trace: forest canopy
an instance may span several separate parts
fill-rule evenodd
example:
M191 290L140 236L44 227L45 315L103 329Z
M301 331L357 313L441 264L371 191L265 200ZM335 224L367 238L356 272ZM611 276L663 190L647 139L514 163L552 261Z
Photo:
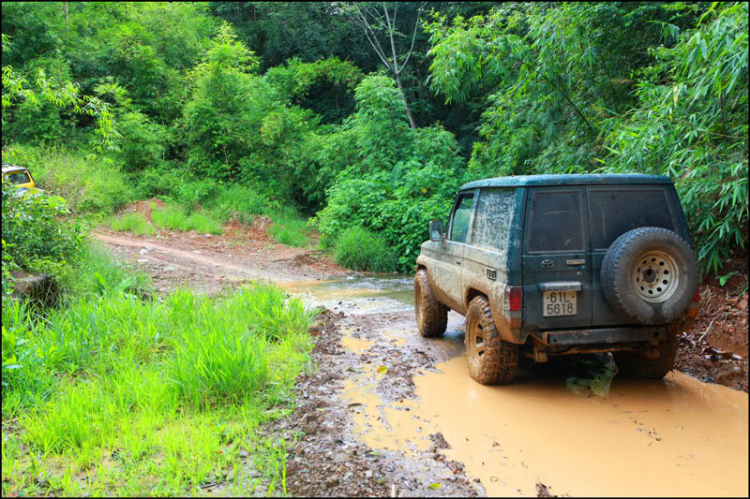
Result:
M77 210L111 213L129 201L160 195L207 206L224 192L309 216L324 245L333 246L344 233L363 230L393 252L377 270L411 270L430 220L446 218L457 188L464 182L492 176L549 173L634 172L669 175L675 183L688 216L696 251L705 271L719 272L727 258L746 254L748 226L748 7L746 3L492 3L476 2L421 3L263 2L156 3L4 2L2 8L2 162L28 165Z

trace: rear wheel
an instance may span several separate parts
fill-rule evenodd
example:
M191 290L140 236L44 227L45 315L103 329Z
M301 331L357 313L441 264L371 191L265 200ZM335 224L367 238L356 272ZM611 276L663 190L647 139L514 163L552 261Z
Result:
M513 381L518 363L519 355L519 346L502 340L496 328L487 299L482 296L477 296L471 301L466 316L466 349L468 366L471 377L476 381L482 384L507 384Z
M669 323L678 319L685 311L694 295L698 280L697 267L695 257L689 245L677 234L667 229L652 227L642 227L624 233L612 243L603 260L601 271L601 285L602 291L610 307L628 321L652 325Z
M652 358L642 354L638 354L630 352L613 352L613 356L618 368L618 372L622 373L625 377L629 377L647 379L660 379L667 375L674 367L677 345L676 335L671 331L667 333L667 338L659 343L658 348L659 352L659 358Z
M448 307L438 302L434 295L429 283L425 269L421 269L416 272L414 283L415 300L414 303L416 320L420 334L424 337L437 337L441 336L445 333L447 326L447 321Z

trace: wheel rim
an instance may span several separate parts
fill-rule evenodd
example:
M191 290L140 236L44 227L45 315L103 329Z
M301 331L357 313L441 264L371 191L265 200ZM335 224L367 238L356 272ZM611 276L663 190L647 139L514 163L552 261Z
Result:
M631 281L636 292L640 298L649 303L660 303L666 301L674 295L679 286L681 277L679 268L673 257L665 252L657 250L652 250L641 255L633 266L631 273Z
M468 347L469 355L480 362L485 350L485 332L479 320L475 320L470 326L468 332L469 336Z

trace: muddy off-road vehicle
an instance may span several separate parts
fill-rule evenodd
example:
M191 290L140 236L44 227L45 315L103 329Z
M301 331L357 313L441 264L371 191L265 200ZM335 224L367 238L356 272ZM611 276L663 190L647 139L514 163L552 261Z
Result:
M621 374L660 379L673 368L676 348L676 336L688 328L698 309L698 272L689 232L677 193L667 176L634 175L550 175L503 177L467 183L458 194L444 235L442 222L430 222L430 240L423 243L417 262L414 290L416 320L422 337L437 337L445 333L449 308L466 317L466 354L471 377L482 384L512 383L520 358L545 363L549 356L612 351Z

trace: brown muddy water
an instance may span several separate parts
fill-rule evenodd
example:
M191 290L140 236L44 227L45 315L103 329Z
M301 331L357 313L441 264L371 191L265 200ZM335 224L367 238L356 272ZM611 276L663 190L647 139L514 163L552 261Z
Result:
M748 394L717 385L707 384L675 371L660 381L625 380L615 377L607 396L577 395L566 386L565 377L546 369L521 370L513 386L482 386L469 378L462 346L463 334L453 313L446 339L432 340L419 338L411 311L411 278L359 278L307 283L281 283L284 288L301 295L308 303L338 308L348 314L373 314L384 309L403 311L403 322L368 328L368 335L363 337L358 328L343 330L342 345L348 350L361 356L382 343L411 355L426 342L445 342L448 361L414 372L415 398L387 401L378 387L387 371L387 360L363 364L347 376L341 396L351 406L352 434L371 448L401 452L414 460L433 459L425 452L434 444L430 436L440 432L451 448L440 450L446 458L464 463L467 476L480 479L489 496L534 496L536 482L551 486L551 493L583 496L748 496Z

